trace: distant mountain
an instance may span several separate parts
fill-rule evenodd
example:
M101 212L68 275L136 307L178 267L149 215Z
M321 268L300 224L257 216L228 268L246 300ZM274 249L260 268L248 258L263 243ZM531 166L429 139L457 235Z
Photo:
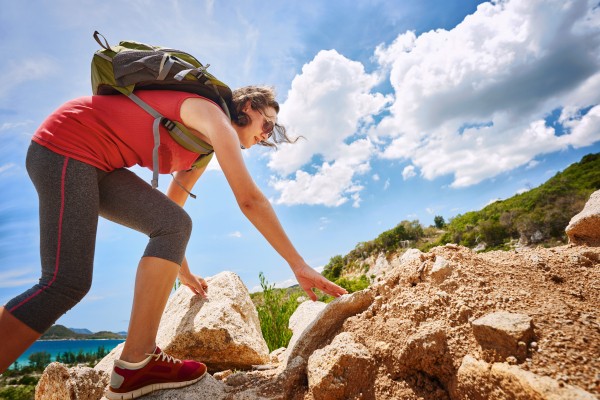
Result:
M70 330L75 333L79 334L83 334L88 335L93 333L93 332L87 329L83 328L84 329L76 328L67 328Z
M41 336L40 340L55 340L78 339L124 339L125 336L117 333L106 331L102 331L94 333L86 329L77 329L80 331L86 331L91 333L77 333L70 329L64 326L60 325L54 325L50 328Z

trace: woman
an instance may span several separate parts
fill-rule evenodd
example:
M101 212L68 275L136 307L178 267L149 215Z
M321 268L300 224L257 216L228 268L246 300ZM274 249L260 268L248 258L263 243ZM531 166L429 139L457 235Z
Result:
M151 168L153 139L150 133L153 118L124 95L83 97L66 103L46 119L34 135L27 156L27 170L39 194L42 275L39 283L0 308L0 373L7 368L62 315L80 301L90 288L98 215L145 233L150 239L137 270L133 304L128 334L120 359L115 362L107 396L112 399L134 398L160 388L185 386L197 381L206 373L206 367L201 362L175 360L156 347L155 340L161 316L176 277L198 295L206 296L207 286L203 279L191 273L184 254L191 231L191 220L182 208L192 188L206 168L190 169L198 155L180 147L161 127L160 173L176 173L165 197L126 168L136 164ZM138 91L137 95L169 119L179 122L212 147L241 210L280 255L288 262L300 285L312 300L316 299L312 287L337 297L347 292L326 279L305 263L288 238L268 201L249 175L241 153L242 147L247 149L257 144L273 146L273 142L289 141L283 128L277 124L278 104L270 87L246 87L234 91L231 121L216 104L195 94L171 91Z

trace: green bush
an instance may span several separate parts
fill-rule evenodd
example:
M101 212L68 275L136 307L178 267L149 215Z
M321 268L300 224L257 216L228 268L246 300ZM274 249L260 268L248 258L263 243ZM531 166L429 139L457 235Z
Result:
M283 347L287 347L292 336L292 332L288 327L290 317L299 305L297 300L300 295L299 291L287 295L286 290L280 289L275 289L273 285L269 285L262 272L259 275L260 283L262 290L262 301L256 306L258 314L262 333L270 351Z
M17 382L18 385L31 385L35 386L38 382L39 379L33 376L26 375L26 376L21 377Z
M369 279L366 275L362 275L356 279L351 279L343 277L337 280L335 283L347 290L350 294L351 293L362 290L368 287L370 283Z
M11 386L0 389L0 399L13 400L33 400L35 393L35 386Z

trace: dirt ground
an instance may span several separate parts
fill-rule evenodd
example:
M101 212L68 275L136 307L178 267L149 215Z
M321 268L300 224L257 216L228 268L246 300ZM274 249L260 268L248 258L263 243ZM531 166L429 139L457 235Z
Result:
M568 245L554 248L523 248L512 251L496 251L478 254L467 248L456 246L437 247L417 260L397 268L381 283L373 288L379 297L370 309L346 321L342 330L353 332L355 339L366 346L374 356L374 361L377 371L373 389L365 398L374 396L378 399L450 399L454 376L464 355L469 354L487 362L506 361L493 354L485 354L476 341L469 322L497 310L526 314L534 320L535 341L529 348L527 358L517 364L520 368L579 387L598 396L600 390L600 249ZM439 285L423 274L436 257L444 257L453 267L453 274ZM429 331L429 345L419 346L418 331ZM435 335L446 335L443 340L435 341ZM445 348L435 349L437 341ZM425 271L415 272L425 267Z
M368 389L352 399L392 399L421 400L456 399L456 374L466 354L487 362L508 362L524 370L555 379L562 385L576 386L600 397L600 248L570 245L551 248L520 248L515 250L478 253L462 246L448 245L434 249L383 273L381 280L370 287L376 299L367 310L346 320L339 332L351 332L355 340L368 349L373 358L369 371L362 371L355 379L369 379ZM471 321L497 311L525 314L533 319L535 339L529 343L524 358L507 358L483 349L474 337ZM268 384L276 376L270 371L247 373L245 388L262 386L261 394L268 398L281 398L281 388ZM430 271L438 258L445 259L452 268L452 273L442 281L432 279ZM285 393L284 398L312 400L305 376L291 393Z

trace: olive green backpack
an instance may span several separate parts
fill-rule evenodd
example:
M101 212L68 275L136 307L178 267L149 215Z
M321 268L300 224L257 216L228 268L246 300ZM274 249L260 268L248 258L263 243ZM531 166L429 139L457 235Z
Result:
M91 66L91 75L93 94L106 95L122 93L128 97L155 118L153 126L154 145L153 154L153 172L152 187L156 188L158 184L159 161L158 150L160 143L159 126L163 125L177 143L189 150L201 154L192 167L199 168L206 166L212 157L214 148L191 133L180 123L169 120L133 93L134 90L172 90L196 93L217 103L229 117L232 95L231 89L207 71L209 64L205 66L188 53L179 50L149 45L132 41L121 41L117 46L110 46L104 37L95 30L93 37L102 48L94 53ZM100 36L104 39L104 43L100 40Z

